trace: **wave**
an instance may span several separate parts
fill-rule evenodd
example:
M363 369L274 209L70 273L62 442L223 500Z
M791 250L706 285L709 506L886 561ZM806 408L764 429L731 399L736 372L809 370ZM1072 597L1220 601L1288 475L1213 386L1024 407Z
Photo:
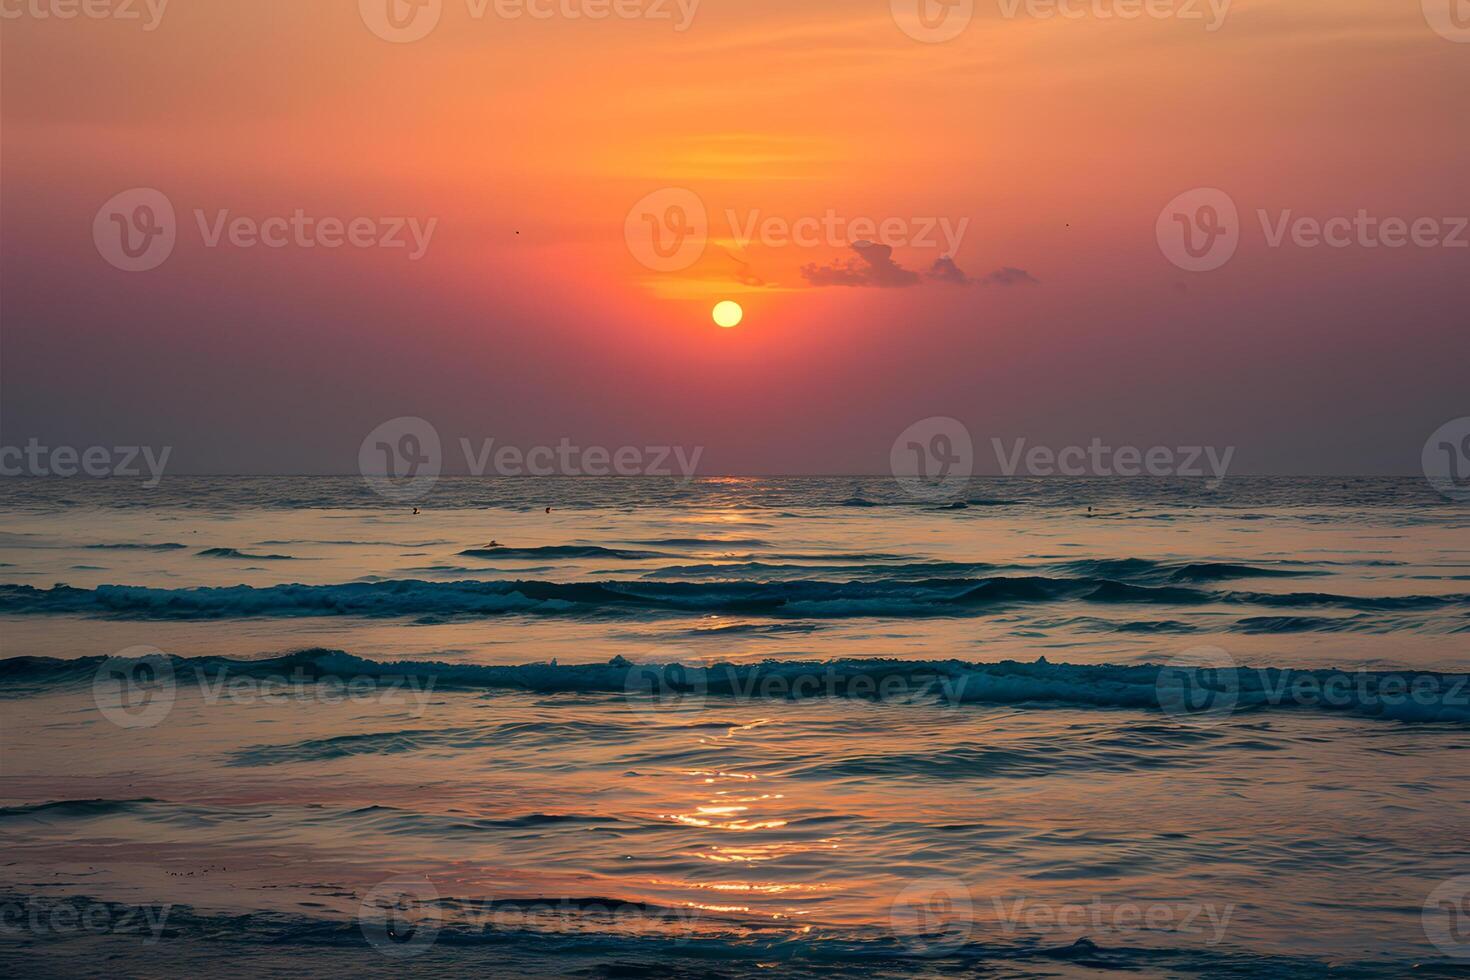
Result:
M973 507L999 507L1016 506L1020 504L1019 500L983 498L971 498L964 500L958 500L950 503L937 505L931 509L938 510L963 510Z
M894 660L766 661L758 663L634 663L621 657L597 664L536 663L510 666L420 661L373 661L339 651L316 649L260 660L168 656L174 677L183 684L191 678L213 687L239 676L293 683L369 681L416 694L437 690L507 690L540 693L611 693L634 697L785 700L818 697L842 697L869 700L892 698L919 702L1162 711L1177 717L1298 710L1334 711L1404 722L1470 724L1470 675L1425 671L1345 671L1272 667L1199 668L1172 664L1127 665L1005 661L995 662ZM0 688L88 683L105 663L115 673L119 658L92 657L69 660L23 656L0 661ZM388 739L407 750L422 740L470 738L469 733L405 731L387 735L343 736L312 743L310 751L349 755L366 740Z
M169 551L186 549L186 545L180 543L166 542L164 543L99 543L87 545L86 548L96 550L132 550L155 551Z
M233 752L226 761L231 765L273 765L296 762L332 760L362 755L382 755L416 751L431 747L470 749L480 747L479 732L474 729L448 729L444 730L401 730L388 733L372 733L345 735L304 741L282 746L258 746Z
M257 554L242 552L235 548L218 547L201 550L197 553L199 557L250 560L295 560L292 556L276 554Z
M350 582L337 584L168 588L109 585L86 588L58 585L48 589L16 584L0 584L0 614L92 614L119 618L171 620L350 615L377 618L433 615L471 617L508 614L625 616L740 612L804 618L966 616L1017 606L1067 601L1110 606L1143 605L1197 608L1218 605L1259 606L1278 609L1334 608L1362 612L1432 611L1470 605L1468 595L1349 596L1326 593L1268 593L1130 584L1109 579L999 576L909 579L682 582L642 579L633 581L555 582L536 580L470 580L439 582L411 579Z
M1191 563L1174 571L1171 576L1172 581L1187 582L1207 582L1246 578L1258 578L1262 577L1279 578L1310 576L1318 573L1307 570L1272 568L1264 568L1240 564L1224 563Z
M1354 617L1276 616L1252 617L1242 618L1235 623L1235 630L1246 633L1340 632L1355 629L1362 625L1365 618L1361 615Z
M1108 632L1134 634L1181 634L1199 632L1199 626L1175 620L1140 620L1116 621L1095 617L1078 617L1057 625L1080 628L1092 632Z
M1323 573L1311 568L1252 565L1238 562L1190 562L1182 564L1139 558L1087 559L1065 562L1055 566L1059 570L1074 574L1156 584L1205 583L1254 578L1286 578L1315 576Z
M332 546L373 546L411 548L421 548L452 544L450 540L434 540L415 542L405 542L385 540L303 539L279 539L256 542L257 546L321 545Z
M732 546L747 547L770 547L770 542L757 538L735 538L672 537L655 539L634 541L631 543L656 547L674 547L703 548Z
M0 807L0 820L38 816L54 816L85 817L106 816L127 811L139 804L158 803L156 799L143 797L134 799L113 799L61 800L35 804Z
M458 553L462 557L497 558L532 558L536 559L557 558L610 558L628 560L641 560L674 557L664 553L610 548L592 545L570 545L566 546L548 546L517 548L513 547L490 547L464 550Z
M1102 581L1085 597L1090 601L1113 604L1122 603L1141 603L1179 605L1204 605L1214 601L1222 601L1226 598L1225 594L1213 593L1205 590L1181 587L1164 587L1144 586L1114 581Z
M1073 939L1061 929L1050 935L1006 934L948 924L959 919L937 919L932 931L896 930L888 924L809 927L798 932L755 924L748 915L691 908L635 898L571 893L490 899L444 895L425 904L433 911L424 972L513 976L700 977L746 980L781 975L848 980L878 976L902 976L928 980L957 975L1166 975L1176 977L1268 976L1282 980L1306 980L1330 973L1345 980L1386 980L1404 975L1402 961L1336 958L1330 963L1310 955L1259 952L1233 944L1131 942L1126 935ZM39 974L82 975L94 972L100 954L118 975L194 975L218 964L214 951L223 935L259 974L337 976L356 966L358 975L378 975L383 958L371 944L391 941L365 929L354 900L347 916L325 908L264 910L246 916L183 904L160 906L126 905L79 893L29 892L10 887L0 893L0 905L34 911L41 921L56 921L59 910L75 919L79 908L106 907L113 921L130 925L80 942L53 940L0 946L0 972L14 976ZM1431 975L1463 975L1454 961L1428 956L1415 965ZM347 897L366 900L372 893L355 887ZM411 932L401 940L411 952L418 950ZM153 931L155 942L139 942Z
M969 563L936 561L926 562L902 562L865 568L848 565L821 565L772 562L754 560L686 565L669 565L646 572L644 578L654 579L667 578L671 579L798 578L824 574L869 576L893 578L963 578L1005 567L982 562ZM818 561L847 557L860 561L894 561L898 556L843 556L801 555L792 557Z
M1193 583L1197 584L1255 578L1292 578L1325 574L1315 569L1273 567L1224 562L1201 562L1179 563L1138 558L1077 560L1033 565L915 559L909 556L890 554L833 554L725 555L722 560L688 565L668 565L645 573L652 578L746 577L763 574L782 577L829 574L907 578L912 577L959 578L1006 571L1028 572L1049 571L1080 577L1162 585ZM780 562L822 562L842 564L785 564Z

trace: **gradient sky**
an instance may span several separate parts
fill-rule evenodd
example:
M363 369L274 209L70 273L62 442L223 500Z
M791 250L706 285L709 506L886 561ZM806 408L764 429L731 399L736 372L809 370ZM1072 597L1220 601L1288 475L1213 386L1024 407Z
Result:
M687 31L666 21L472 18L464 0L446 0L439 27L417 43L390 44L367 29L355 0L172 0L155 31L124 20L0 20L0 442L174 446L174 472L354 472L361 439L384 419L407 414L431 419L446 441L704 446L703 473L883 473L893 438L914 420L944 414L964 420L980 445L994 436L1045 444L1234 445L1236 473L1416 473L1423 440L1444 421L1470 413L1470 248L1268 248L1255 212L1414 218L1470 215L1470 48L1431 31L1418 1L1236 0L1219 31L1185 20L1005 17L997 0L978 0L974 20L954 41L921 44L898 29L886 0L702 0ZM954 263L975 281L964 285L896 274L885 285L825 285L824 268L870 269L842 240L811 247L711 242L693 268L665 275L638 263L623 236L630 207L666 186L693 190L723 239L724 215L968 219ZM423 259L384 249L206 248L192 213L439 219ZM93 216L112 195L135 186L160 189L179 212L179 244L161 268L132 274L106 264L92 241ZM1155 221L1171 197L1199 186L1227 190L1243 216L1240 251L1212 273L1176 269L1155 242ZM944 249L897 248L891 260L913 274L930 269ZM744 324L721 331L708 310L725 297L745 304Z

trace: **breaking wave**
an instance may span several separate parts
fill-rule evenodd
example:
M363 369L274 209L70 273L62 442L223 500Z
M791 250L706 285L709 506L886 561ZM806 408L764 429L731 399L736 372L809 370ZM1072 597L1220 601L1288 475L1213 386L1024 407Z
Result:
M1268 593L1140 584L1090 577L998 576L983 578L683 582L657 580L581 582L486 580L435 582L411 579L308 585L196 587L176 589L113 585L95 587L0 585L0 614L85 614L137 619L205 619L352 615L365 617L478 616L513 614L611 616L740 612L805 618L963 616L981 615L998 608L1068 602L1102 606L1258 606L1276 610L1346 610L1360 613L1449 610L1470 608L1470 595L1349 596L1330 593ZM1248 620L1251 632L1261 631L1263 621L1257 616ZM1285 631L1300 631L1305 623L1294 622ZM1333 620L1328 628L1342 629L1341 620Z
M1273 667L1200 667L1171 664L1124 665L1005 661L989 663L956 660L922 661L884 659L742 663L635 663L618 656L607 663L495 665L418 661L377 662L339 651L316 649L259 660L167 656L168 670L159 671L158 657L129 659L94 657L71 660L25 657L0 660L0 691L91 683L105 664L111 672L152 661L150 677L197 678L202 684L217 685L237 676L296 683L369 681L414 690L503 690L542 693L610 693L641 697L784 700L825 697L946 703L1159 711L1178 717L1202 717L1287 710L1335 711L1401 722L1470 724L1470 675L1435 672L1310 670ZM351 738L330 743L350 755ZM423 733L401 732L397 736L409 740Z

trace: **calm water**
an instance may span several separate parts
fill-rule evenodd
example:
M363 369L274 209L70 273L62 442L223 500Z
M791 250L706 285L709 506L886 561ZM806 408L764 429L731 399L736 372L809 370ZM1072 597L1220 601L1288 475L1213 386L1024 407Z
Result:
M555 976L942 975L979 968L988 976L1321 976L1397 976L1410 966L1449 972L1470 961L1470 686L1470 513L1412 480L1231 480L1218 488L1171 481L977 480L957 500L915 501L887 480L442 480L417 515L347 478L171 479L155 490L81 481L0 482L0 701L5 737L0 789L3 972L318 971L386 975L407 968Z

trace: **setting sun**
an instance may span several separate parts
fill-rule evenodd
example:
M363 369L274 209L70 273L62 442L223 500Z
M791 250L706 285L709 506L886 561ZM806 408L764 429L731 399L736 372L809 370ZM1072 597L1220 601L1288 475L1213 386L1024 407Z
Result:
M713 308L713 318L715 323L722 328L732 328L740 324L743 318L743 308L737 303L729 300L720 302Z

